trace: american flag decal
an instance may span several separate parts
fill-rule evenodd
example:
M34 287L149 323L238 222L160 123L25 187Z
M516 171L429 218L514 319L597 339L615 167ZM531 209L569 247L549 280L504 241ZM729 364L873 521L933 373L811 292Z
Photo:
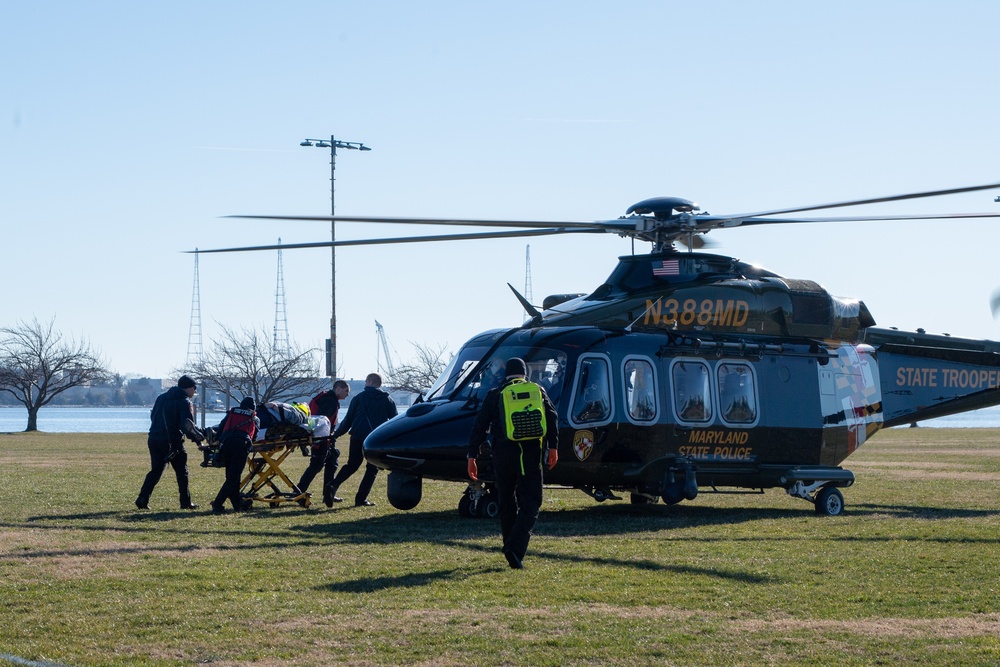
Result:
M656 261L652 263L652 272L654 276L664 276L679 275L679 260L675 259L671 260Z

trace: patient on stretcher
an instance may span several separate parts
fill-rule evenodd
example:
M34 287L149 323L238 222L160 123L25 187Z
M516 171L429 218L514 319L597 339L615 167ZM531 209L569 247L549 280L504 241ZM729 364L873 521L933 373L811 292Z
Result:
M302 403L294 404L275 402L270 402L260 405L257 409L257 413L261 426L257 436L256 441L266 440L269 428L273 435L278 434L282 436L293 436L300 432L303 437L313 436L318 437L325 437L330 435L331 425L327 417L320 415L310 416L308 405Z

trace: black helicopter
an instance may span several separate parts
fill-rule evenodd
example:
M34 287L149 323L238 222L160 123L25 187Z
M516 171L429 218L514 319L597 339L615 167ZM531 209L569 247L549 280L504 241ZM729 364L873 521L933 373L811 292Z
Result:
M539 310L513 289L529 318L522 327L487 331L472 338L460 349L422 401L374 431L364 443L366 459L388 471L388 501L399 510L413 509L421 499L423 477L467 483L458 508L465 517L496 514L488 461L480 461L481 482L468 483L465 458L471 424L486 392L500 382L506 358L524 358L530 379L546 387L559 412L559 465L546 474L546 483L579 489L599 501L619 498L615 492L629 492L632 504L694 500L700 491L760 492L775 487L813 503L818 514L836 515L844 511L842 489L851 485L855 475L840 464L880 429L1000 404L1000 343L878 328L863 301L836 297L811 280L790 279L730 257L695 251L703 234L716 229L767 224L1000 217L998 213L973 213L810 218L778 217L818 210L1000 188L992 184L734 215L706 215L693 201L665 196L636 203L620 219L594 222L548 222L358 217L239 216L252 218L498 227L510 230L420 237L280 245L283 249L578 233L612 233L652 243L651 254L623 256L609 278L591 293L548 296ZM200 253L276 249L278 245L208 250Z

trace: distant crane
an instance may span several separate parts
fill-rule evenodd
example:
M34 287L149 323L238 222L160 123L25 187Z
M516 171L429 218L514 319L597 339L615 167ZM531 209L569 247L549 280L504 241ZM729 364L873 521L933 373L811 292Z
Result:
M395 371L391 358L389 346L385 334L383 326L376 320L375 320L378 341L377 354L377 368L381 371L387 372L389 376L393 375ZM384 351L385 359L384 368L379 358L379 348Z

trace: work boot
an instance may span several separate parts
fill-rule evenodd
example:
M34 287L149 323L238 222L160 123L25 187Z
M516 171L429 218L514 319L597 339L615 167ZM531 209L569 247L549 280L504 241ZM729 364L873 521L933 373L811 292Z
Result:
M503 553L511 569L524 569L522 559L517 556L513 551L508 549L504 549Z
M337 487L333 485L328 485L324 487L323 496L323 502L328 508L332 507L334 503L339 503L343 501L343 499L336 496Z
M147 499L140 496L135 499L135 504L138 509L147 510L149 509L148 504L148 499Z

